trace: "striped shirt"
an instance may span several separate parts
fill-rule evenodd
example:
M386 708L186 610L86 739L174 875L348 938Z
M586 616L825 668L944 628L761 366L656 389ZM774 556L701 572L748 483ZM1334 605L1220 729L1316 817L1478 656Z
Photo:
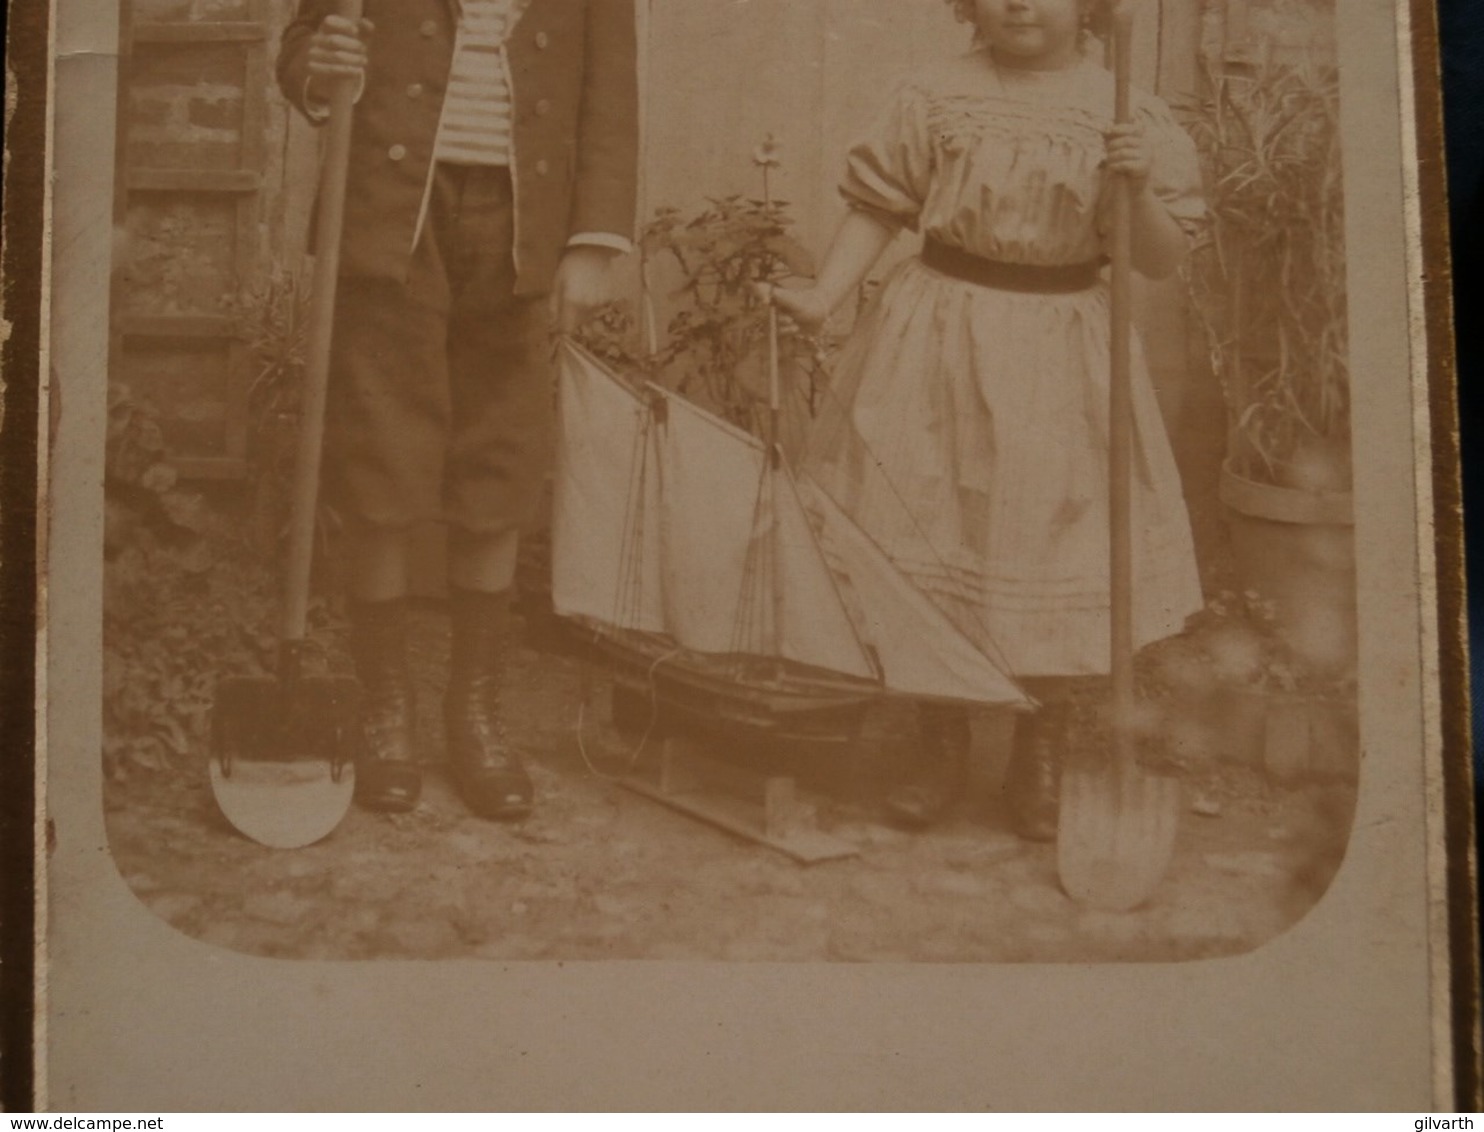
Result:
M513 0L461 0L461 12L455 43L454 56L435 149L435 160L462 165L508 166L510 162L512 103L504 50Z

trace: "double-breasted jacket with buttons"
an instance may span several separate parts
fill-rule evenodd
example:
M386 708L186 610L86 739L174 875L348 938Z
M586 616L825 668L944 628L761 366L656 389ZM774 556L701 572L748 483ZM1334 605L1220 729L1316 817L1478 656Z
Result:
M626 240L633 235L636 202L638 107L634 0L516 0L506 50L513 105L511 173L515 189L517 294L536 294L548 289L563 248L574 234L605 234ZM453 56L459 0L365 0L365 17L373 23L367 77L355 108L341 262L345 274L406 279L431 179L436 136ZM306 114L309 39L325 16L335 11L334 0L300 0L297 14L284 33L278 60L278 81L289 100Z

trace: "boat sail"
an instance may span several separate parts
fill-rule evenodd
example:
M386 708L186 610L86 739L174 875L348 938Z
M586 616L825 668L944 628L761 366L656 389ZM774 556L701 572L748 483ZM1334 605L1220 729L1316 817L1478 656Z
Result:
M788 467L779 450L656 384L631 385L581 346L565 339L559 350L559 419L553 537L553 602L557 613L586 628L610 655L643 672L659 696L692 712L778 731L823 736L871 701L890 696L994 706L1029 706L1030 701L998 662L959 631L820 487Z

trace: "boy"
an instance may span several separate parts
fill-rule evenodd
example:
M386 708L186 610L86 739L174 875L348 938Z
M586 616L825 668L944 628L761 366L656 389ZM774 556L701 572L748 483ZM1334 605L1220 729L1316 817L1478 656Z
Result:
M634 0L368 0L359 26L336 16L334 0L303 0L282 41L277 76L288 99L312 121L323 121L334 81L357 84L327 418L326 485L345 517L353 654L366 695L365 745L357 776L357 797L367 808L402 812L416 806L422 785L415 750L414 692L406 652L409 529L420 520L439 517L448 524L451 660L444 710L449 760L460 794L475 813L498 820L524 817L532 807L532 781L504 735L499 692L510 643L510 605L519 527L531 517L544 478L552 392L545 366L551 325L569 332L601 301L609 258L628 249L634 223L638 117Z

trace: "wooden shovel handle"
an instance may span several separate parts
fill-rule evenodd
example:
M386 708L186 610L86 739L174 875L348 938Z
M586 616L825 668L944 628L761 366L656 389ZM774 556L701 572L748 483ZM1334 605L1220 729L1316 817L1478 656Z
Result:
M351 136L356 83L342 78L333 84L327 125L317 218L317 236L309 318L309 336L291 514L281 637L282 642L302 641L305 633L322 452L323 431ZM363 0L339 0L336 14L352 21L361 20Z
M1129 726L1134 700L1132 598L1133 586L1131 512L1132 481L1131 314L1132 282L1131 203L1127 178L1115 174L1111 183L1109 467L1111 660L1114 752L1120 771L1133 768L1135 757ZM1131 120L1132 6L1124 2L1115 9L1112 39L1112 57L1115 86L1115 122L1122 124Z

